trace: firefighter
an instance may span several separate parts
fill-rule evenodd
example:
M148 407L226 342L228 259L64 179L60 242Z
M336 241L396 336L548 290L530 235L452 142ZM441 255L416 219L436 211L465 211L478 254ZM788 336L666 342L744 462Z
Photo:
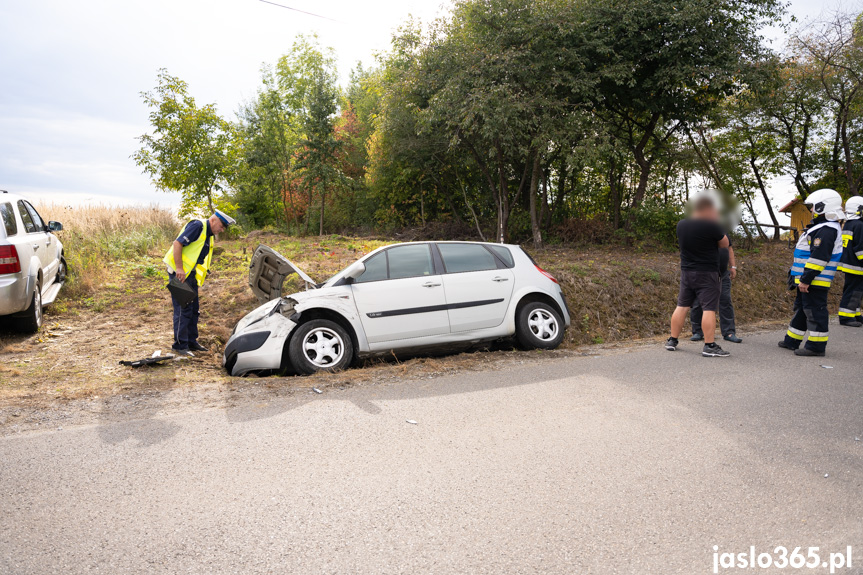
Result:
M805 200L813 215L813 220L799 239L795 248L793 264L789 272L789 287L796 288L796 297L794 305L794 314L784 339L778 346L792 350L799 356L824 356L828 339L829 314L827 306L827 297L842 254L842 231L838 221L844 217L841 195L833 189L821 189L808 196ZM808 330L809 335L805 345L800 348Z
M853 327L863 327L863 317L861 317L861 299L863 299L863 219L863 197L855 196L847 200L845 207L846 221L843 226L842 239L843 251L838 270L845 273L845 280L838 314L841 325Z

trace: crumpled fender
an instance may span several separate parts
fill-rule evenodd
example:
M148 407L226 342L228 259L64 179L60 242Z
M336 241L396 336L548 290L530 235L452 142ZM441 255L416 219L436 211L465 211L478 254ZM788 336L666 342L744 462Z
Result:
M291 321L297 322L301 321L303 313L314 309L321 309L336 313L343 317L350 323L357 337L358 351L363 352L368 351L369 347L356 306L350 286L346 285L320 289L292 294L285 299L294 303L294 315L290 316Z

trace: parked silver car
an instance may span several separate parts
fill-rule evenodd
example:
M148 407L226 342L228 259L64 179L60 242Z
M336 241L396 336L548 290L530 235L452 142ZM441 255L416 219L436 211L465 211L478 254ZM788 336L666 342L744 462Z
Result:
M257 371L291 370L299 374L344 369L359 357L464 346L514 337L525 348L553 349L561 343L571 319L558 281L535 263L519 246L471 242L417 242L387 246L376 250L319 285L288 260L267 246L258 247L250 264L250 286L262 305L239 321L225 348L223 364L232 376ZM283 296L284 279L295 273L305 282L306 291Z
M0 290L0 316L10 316L15 328L24 332L37 332L43 321L43 308L55 300L67 276L67 267L61 242L53 233L63 229L59 222L50 221L46 224L30 203L22 197L0 190Z

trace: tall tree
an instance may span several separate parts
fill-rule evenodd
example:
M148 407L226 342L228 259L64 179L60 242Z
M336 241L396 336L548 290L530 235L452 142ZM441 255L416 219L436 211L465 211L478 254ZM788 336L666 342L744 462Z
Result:
M617 138L627 146L638 168L638 180L631 204L636 207L643 201L651 172L658 155L678 130L703 119L725 97L734 93L744 85L745 75L741 74L746 61L758 60L765 52L759 32L763 26L777 22L784 8L779 0L598 0L585 4L584 24L589 32L583 48L598 86L592 97L595 111Z
M138 138L142 146L132 157L145 173L149 174L158 190L181 192L182 196L180 215L186 215L206 205L209 211L213 211L215 194L222 189L231 163L232 140L230 124L217 114L214 103L199 107L188 91L187 83L161 69L158 75L158 85L153 91L141 93L145 103L151 110L148 116L154 131Z

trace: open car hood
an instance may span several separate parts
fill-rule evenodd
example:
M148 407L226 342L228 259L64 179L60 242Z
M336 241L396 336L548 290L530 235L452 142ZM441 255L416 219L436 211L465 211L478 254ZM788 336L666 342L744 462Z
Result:
M249 268L249 284L255 296L262 304L282 297L283 284L290 275L297 274L305 284L305 290L317 288L317 285L307 274L297 267L289 260L268 246L260 245L256 249L252 257Z

